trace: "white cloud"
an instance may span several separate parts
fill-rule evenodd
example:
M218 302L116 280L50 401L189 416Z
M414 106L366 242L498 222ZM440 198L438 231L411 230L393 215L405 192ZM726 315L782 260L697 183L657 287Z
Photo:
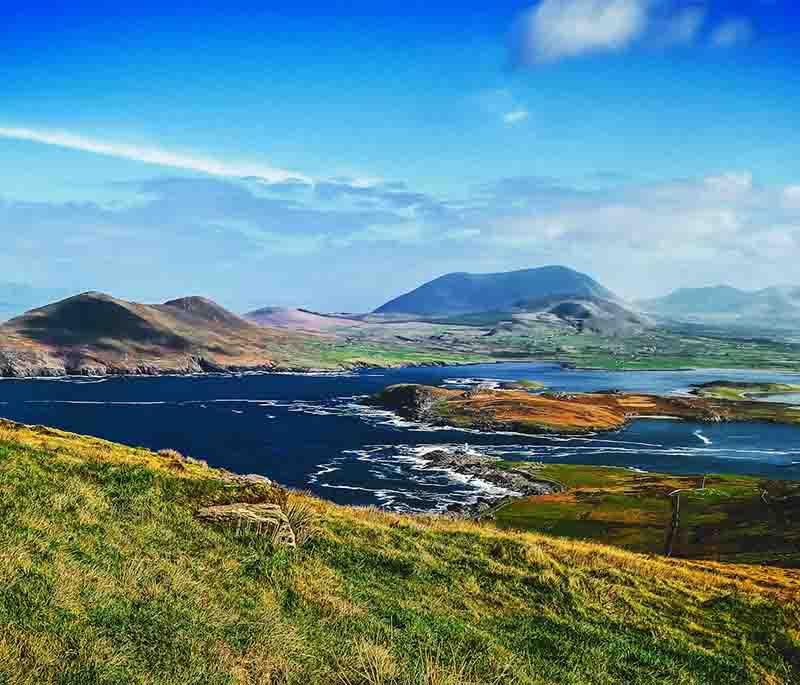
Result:
M718 176L709 176L704 179L705 186L709 189L724 195L734 195L748 192L753 189L753 177L751 172L728 172Z
M785 209L795 209L800 210L800 185L792 185L784 188L782 194L782 203Z
M513 92L506 88L484 90L473 97L473 101L491 118L502 121L505 125L510 126L522 123L529 118L530 113L527 107L519 101Z
M63 131L49 131L20 127L0 127L0 138L26 141L146 163L161 166L195 171L221 177L255 177L266 182L275 183L293 180L312 181L301 174L260 163L223 161L215 158L170 151L160 147L101 141Z
M503 119L504 123L511 126L523 122L529 118L529 112L525 109L518 109L509 112L503 115Z
M696 38L703 27L706 18L707 12L706 8L702 6L691 6L682 9L673 16L668 18L664 26L663 36L661 42L665 45L676 45L692 43Z
M628 46L644 32L648 23L648 0L544 0L521 16L517 25L518 60L527 64L545 63L595 52L618 51Z
M752 39L754 32L752 24L748 19L742 18L736 18L727 20L716 28L711 35L711 41L714 46L722 48L727 48L748 42Z

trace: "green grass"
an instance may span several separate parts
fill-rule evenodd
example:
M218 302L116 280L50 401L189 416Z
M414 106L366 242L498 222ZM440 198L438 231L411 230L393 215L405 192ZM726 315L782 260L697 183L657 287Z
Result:
M543 390L547 387L545 384L539 381L524 379L502 384L504 385L502 386L513 389L521 389L531 391L538 391Z
M797 579L787 575L766 584L734 567L710 570L611 548L527 533L499 531L491 524L393 515L373 510L338 507L297 493L289 501L315 513L320 530L307 545L295 551L272 547L267 539L202 524L193 515L199 506L257 496L224 484L219 473L200 464L53 431L32 431L3 423L0 436L0 684L183 684L424 685L660 683L791 683L800 678L800 608L786 600Z
M705 331L699 327L673 325L663 326L620 337L608 337L588 332L578 333L569 326L540 321L517 321L513 326L496 328L497 315L489 313L436 321L380 323L374 321L359 327L344 327L338 331L339 339L307 340L301 348L295 344L285 352L286 364L301 359L308 366L347 364L355 359L386 359L391 364L402 364L418 355L429 361L444 361L449 363L525 359L556 361L579 367L613 370L650 370L696 368L723 368L773 369L800 372L800 344L786 340L745 337L741 331L720 329Z
M568 490L557 495L516 500L505 505L494 514L498 525L505 528L537 531L613 544L641 552L663 553L672 515L669 493L679 489L691 490L681 495L681 518L674 554L682 557L734 561L746 559L754 563L779 563L788 567L800 567L800 483L784 481L768 481L754 477L728 475L707 477L705 490L698 490L703 477L636 473L617 468L555 464L533 469L540 477L562 483ZM762 492L769 494L767 503L762 498ZM508 463L504 467L525 465Z
M277 362L299 368L338 369L362 365L388 368L407 365L446 364L453 365L475 363L488 360L480 355L427 349L406 345L393 345L377 342L347 342L339 340L327 340L317 341L310 339L301 346L296 345L283 353L272 350Z
M775 383L737 383L721 381L700 386L697 390L699 396L740 402L749 401L758 397L800 394L800 385Z

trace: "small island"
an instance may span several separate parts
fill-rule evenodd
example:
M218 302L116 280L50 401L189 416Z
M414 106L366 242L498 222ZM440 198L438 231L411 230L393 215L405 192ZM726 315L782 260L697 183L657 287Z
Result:
M394 385L371 397L367 402L398 413L403 417L436 425L475 429L489 432L501 430L532 434L549 432L576 433L619 430L636 418L666 418L704 422L759 421L793 424L800 424L800 408L788 403L760 401L751 398L749 393L762 392L771 395L775 393L774 387L761 384L718 384L700 386L689 396L661 396L653 394L611 391L586 393L532 392L522 389L491 389L478 387L466 391L411 384ZM725 392L722 388L736 388L736 392ZM785 392L798 392L794 389Z

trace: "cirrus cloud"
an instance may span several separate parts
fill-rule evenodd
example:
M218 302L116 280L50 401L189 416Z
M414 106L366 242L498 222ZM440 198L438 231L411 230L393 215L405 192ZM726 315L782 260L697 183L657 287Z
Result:
M305 175L261 163L232 162L201 155L171 151L159 146L138 145L120 142L110 142L62 131L52 131L23 127L12 127L2 126L0 130L0 138L37 143L160 166L194 171L220 177L253 177L269 183L279 183L297 180L311 182Z
M726 21L719 25L713 32L711 36L711 44L720 48L729 48L741 44L748 43L752 38L754 34L753 26L750 20L743 18L734 18Z

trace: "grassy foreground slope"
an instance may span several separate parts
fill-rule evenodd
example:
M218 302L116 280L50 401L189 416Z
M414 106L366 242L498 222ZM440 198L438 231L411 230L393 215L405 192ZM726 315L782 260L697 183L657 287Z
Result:
M490 525L341 507L292 493L286 507L316 512L319 533L300 549L273 548L266 537L207 525L194 516L200 506L252 499L253 494L222 478L223 473L169 453L157 454L42 428L31 429L5 422L0 425L0 683L197 683L412 684L561 683L793 683L800 679L800 611L795 594L798 578L789 571L675 561L530 533L502 531Z

